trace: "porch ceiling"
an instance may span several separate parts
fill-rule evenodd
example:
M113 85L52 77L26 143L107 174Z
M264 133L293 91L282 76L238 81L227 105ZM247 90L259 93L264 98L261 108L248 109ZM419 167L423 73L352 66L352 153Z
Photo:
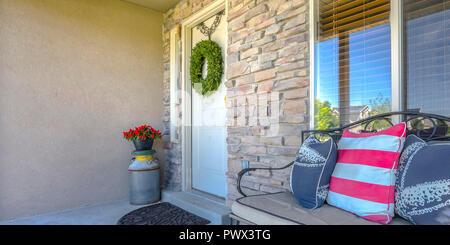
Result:
M169 10L170 8L174 7L177 3L181 1L182 0L123 0L125 1L134 3L160 12L165 12Z

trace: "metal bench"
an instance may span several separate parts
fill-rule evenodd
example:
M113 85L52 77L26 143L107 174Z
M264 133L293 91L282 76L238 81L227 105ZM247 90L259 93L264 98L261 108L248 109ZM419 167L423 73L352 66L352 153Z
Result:
M377 224L358 217L353 214L326 204L320 208L313 210L309 210L302 207L293 196L290 192L284 192L272 193L248 196L244 193L241 187L241 181L244 175L254 170L273 171L282 170L290 167L294 164L294 160L285 166L277 168L247 168L240 171L237 177L237 190L243 196L235 201L232 205L232 213L229 215L235 225L241 223L256 225L338 225L373 225ZM386 126L393 126L395 122L406 122L408 127L407 130L407 135L414 134L428 142L441 141L450 141L450 118L444 116L433 114L423 113L412 111L404 111L402 112L393 112L381 114L363 119L334 129L318 130L303 130L301 136L303 142L306 137L312 134L320 134L329 136L338 141L345 129L355 129L361 132L376 132L373 126L376 121L384 121ZM412 224L397 216L391 221L390 225L405 225Z

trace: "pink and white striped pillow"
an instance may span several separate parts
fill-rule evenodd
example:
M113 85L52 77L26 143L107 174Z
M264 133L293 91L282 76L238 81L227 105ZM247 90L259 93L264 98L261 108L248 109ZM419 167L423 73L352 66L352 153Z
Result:
M406 133L406 123L400 123L388 129L375 133L353 133L347 130L344 131L342 137L338 143L338 158L337 163L331 178L329 192L327 199L329 204L353 213L368 220L384 224L388 224L394 215L394 206L395 174Z

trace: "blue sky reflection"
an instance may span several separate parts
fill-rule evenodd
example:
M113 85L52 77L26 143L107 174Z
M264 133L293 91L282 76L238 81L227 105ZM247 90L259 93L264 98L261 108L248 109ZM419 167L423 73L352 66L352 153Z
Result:
M349 59L350 67L350 106L370 105L370 101L380 97L391 100L391 61L390 24L385 24L350 34L349 44L350 43ZM338 37L330 40L317 43L315 49L316 54L315 75L315 98L319 98L321 102L328 101L331 103L331 107L339 107L339 71L338 50L339 44Z

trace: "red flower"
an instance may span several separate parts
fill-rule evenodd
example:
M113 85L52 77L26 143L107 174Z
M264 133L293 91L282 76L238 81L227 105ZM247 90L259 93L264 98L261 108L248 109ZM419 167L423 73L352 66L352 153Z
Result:
M141 140L152 139L160 138L164 135L162 135L160 130L157 130L150 126L150 125L145 124L134 128L127 130L129 131L123 132L123 134L125 139L129 140L133 140L137 139Z

